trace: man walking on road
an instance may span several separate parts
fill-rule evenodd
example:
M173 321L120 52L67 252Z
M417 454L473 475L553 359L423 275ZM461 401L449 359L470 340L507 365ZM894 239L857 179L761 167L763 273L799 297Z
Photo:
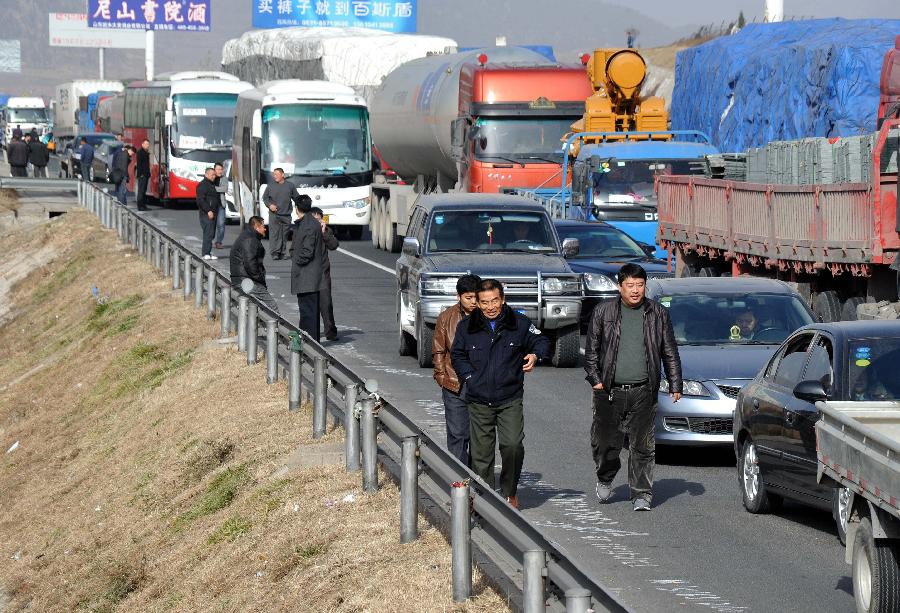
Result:
M127 144L115 150L110 177L115 186L115 193L118 200L123 205L127 205L127 194L126 194L128 175L128 168L130 159L129 148Z
M232 285L240 290L242 279L250 279L253 283L253 289L249 292L250 296L258 299L272 310L277 313L279 308L267 288L264 263L265 250L260 239L265 235L265 226L262 218L254 215L249 220L232 246L230 254L230 272Z
M324 255L322 287L319 292L319 309L323 325L325 338L330 341L336 341L338 338L333 309L332 288L330 270L330 259L327 251L335 251L339 246L339 242L334 232L325 221L323 211L317 207L313 207L309 213L320 223L323 235L323 243L326 249Z
M626 433L629 439L628 476L631 500L635 511L649 511L651 507L653 475L655 460L655 420L660 379L661 363L664 368L671 396L676 403L680 400L682 388L681 363L668 311L659 303L645 297L646 272L640 265L630 263L622 266L617 275L621 298L600 303L593 311L587 335L585 357L586 379L593 389L593 421L591 431L591 443L597 478L596 494L600 503L606 502L611 497L613 480L621 466L620 456Z
M45 143L42 142L39 137L29 135L29 140L28 144L29 150L29 155L28 162L33 166L33 177L38 178L47 178L46 168L50 158L49 151Z
M291 223L291 217L292 203L297 203L299 195L295 186L292 182L285 180L283 168L274 168L273 173L274 183L271 182L267 184L262 196L263 203L269 210L269 226L271 255L273 260L285 259L285 234Z
M88 141L87 137L82 137L79 152L79 162L82 181L90 181L92 164L95 156L95 152L93 146Z
M470 315L477 307L476 292L481 279L474 275L464 275L458 279L456 286L458 303L443 310L437 318L433 339L432 352L434 368L434 379L441 388L445 412L448 450L464 464L468 466L470 462L469 443L469 415L466 403L465 385L461 383L451 363L451 350L459 322Z
M136 162L135 175L136 179L135 198L138 210L143 211L147 211L146 200L146 194L149 180L151 175L150 154L150 141L146 139L142 141L140 149L136 153Z
M312 201L308 195L298 196L296 210L299 220L294 230L292 246L291 293L297 295L300 320L299 328L307 332L309 336L318 342L320 338L319 315L319 293L322 286L324 261L326 252L321 224L311 215Z
M22 139L20 130L18 133L14 133L12 139L7 145L7 161L10 167L10 172L12 177L27 177L27 167L29 155L29 148Z
M205 169L205 176L198 186L196 192L196 199L202 232L202 251L203 259L219 259L211 253L216 224L216 214L220 206L220 198L215 186L215 170L211 166Z
M494 487L495 448L498 438L502 463L500 492L514 508L518 508L517 488L524 460L524 428L523 409L524 375L533 370L539 359L550 359L550 342L535 327L527 317L512 310L505 302L503 286L495 279L481 280L476 293L479 308L458 324L451 352L451 363L460 381L465 383L470 423L470 446L471 468L490 487Z
M216 231L214 247L217 249L224 249L223 243L225 234L226 216L225 205L226 207L225 196L228 185L228 178L224 176L224 167L222 163L216 162L214 166L216 175L215 184L220 196L221 205L216 217Z

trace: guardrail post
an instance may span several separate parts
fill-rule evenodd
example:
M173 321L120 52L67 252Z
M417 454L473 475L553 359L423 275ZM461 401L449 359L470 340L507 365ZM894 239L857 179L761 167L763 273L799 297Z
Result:
M278 379L278 323L276 319L266 319L266 365L267 373L266 378L267 384L275 383Z
M181 281L180 277L181 275L180 255L180 251L173 246L172 253L172 289L175 290L179 289Z
M246 330L247 364L252 365L257 363L258 353L257 347L258 331L258 307L255 301L248 301L247 321Z
M326 378L327 364L325 358L317 355L314 359L313 414L313 438L318 439L325 435L327 423L327 376Z
M220 306L221 316L221 337L226 338L230 336L231 328L231 287L226 285L221 288L220 297L221 302Z
M247 324L249 304L249 298L242 294L238 299L238 317L237 328L238 350L242 352L246 351L247 345Z
M565 591L565 597L566 613L589 613L591 610L591 591L581 588L573 588Z
M202 307L203 301L203 290L204 278L202 265L198 264L194 277L194 286L195 284L194 293L194 306L198 309Z
M162 272L164 277L170 276L171 272L171 264L170 260L171 256L171 246L167 239L162 241Z
M154 233L153 238L154 260L154 267L158 270L162 270L162 240L160 236Z
M404 438L402 442L400 490L400 542L404 544L416 540L418 536L418 528L417 524L418 516L418 438L413 436Z
M291 335L290 355L289 374L289 411L297 411L300 407L301 383L301 366L302 336L300 332L296 332Z
M524 551L523 564L523 613L542 613L546 610L544 576L546 572L546 554L542 549Z
M354 384L346 386L344 399L345 403L344 410L345 448L345 466L347 472L354 472L360 469L360 442L359 423L356 410L358 391L358 387Z
M191 256L189 253L185 253L184 258L183 282L184 282L183 294L184 300L188 299L190 295L192 286L191 276L192 268Z
M377 458L376 425L374 407L375 409L375 398L370 394L361 400L360 422L362 467L362 478L363 488L366 493L373 493L378 491Z
M470 514L469 485L464 482L456 482L451 485L451 549L452 571L452 593L454 602L465 602L470 598L472 590L472 563L470 529Z
M214 319L216 314L216 274L214 269L210 268L207 272L207 319Z
M143 257L143 224L135 224L134 235L134 247L140 257Z

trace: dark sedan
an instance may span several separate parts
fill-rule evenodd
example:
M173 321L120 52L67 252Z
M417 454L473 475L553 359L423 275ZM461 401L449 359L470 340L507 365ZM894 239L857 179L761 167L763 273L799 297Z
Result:
M110 182L111 178L111 170L113 166L113 159L115 155L123 146L122 142L115 140L106 140L95 146L95 156L89 171L89 181L94 182L100 181L105 182Z
M618 287L615 278L618 271L624 263L637 263L646 270L649 278L662 278L674 276L668 271L666 262L653 256L656 246L640 244L624 232L604 222L586 222L567 220L559 220L554 222L559 237L579 239L579 250L577 255L567 258L570 267L574 272L583 273L585 297L582 308L582 328L587 325L594 307L601 301L618 296Z
M85 133L78 134L70 141L66 144L65 148L60 154L62 158L60 162L61 170L67 177L74 177L82 175L82 171L80 163L80 156L81 138L84 137L95 149L104 141L111 140L115 140L115 135L111 133Z
M896 367L900 356L900 321L857 321L812 325L802 328L787 338L765 367L739 394L734 426L738 471L744 507L751 513L762 513L777 509L786 498L831 512L836 522L839 536L844 542L848 511L853 505L848 490L818 484L815 425L819 417L814 403L818 400L852 401L863 400L900 400L900 370Z

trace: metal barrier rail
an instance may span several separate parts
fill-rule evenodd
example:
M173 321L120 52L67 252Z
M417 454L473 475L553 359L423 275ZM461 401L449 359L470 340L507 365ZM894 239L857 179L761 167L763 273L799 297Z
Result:
M478 547L496 571L485 569L485 574L518 586L518 576L522 578L521 608L528 613L547 610L583 613L590 611L630 612L606 587L590 578L580 565L456 459L443 446L396 407L378 395L377 382L362 379L292 323L231 285L230 279L147 220L116 201L111 195L90 184L77 182L78 203L88 209L166 277L172 277L172 290L182 288L185 301L193 295L195 307L205 308L207 318L220 317L222 338L230 337L235 328L239 350L247 353L248 364L257 363L260 324L265 331L263 339L267 383L273 383L285 375L288 379L288 410L299 410L304 380L313 406L313 438L325 435L328 411L345 429L346 471L361 470L363 490L371 493L378 490L377 457L381 452L384 466L401 484L401 543L416 539L419 493L432 500L440 511L450 506L450 528L453 565L453 598L460 603L470 598L472 586L472 544ZM480 517L475 536L472 532L471 509ZM384 437L378 442L379 427Z
M74 191L79 190L80 181L73 179L43 178L15 177L0 177L0 189L7 189L26 190L30 189L46 191Z

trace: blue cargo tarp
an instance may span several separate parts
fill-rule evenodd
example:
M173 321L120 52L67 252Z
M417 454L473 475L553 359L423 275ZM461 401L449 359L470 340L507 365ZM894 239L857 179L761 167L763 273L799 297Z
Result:
M884 55L900 33L900 20L860 20L827 19L749 25L734 35L721 37L679 53L676 62L675 86L671 108L672 129L706 131L720 151L741 151L777 140L789 140L807 137L850 136L872 132L876 127L880 72Z

